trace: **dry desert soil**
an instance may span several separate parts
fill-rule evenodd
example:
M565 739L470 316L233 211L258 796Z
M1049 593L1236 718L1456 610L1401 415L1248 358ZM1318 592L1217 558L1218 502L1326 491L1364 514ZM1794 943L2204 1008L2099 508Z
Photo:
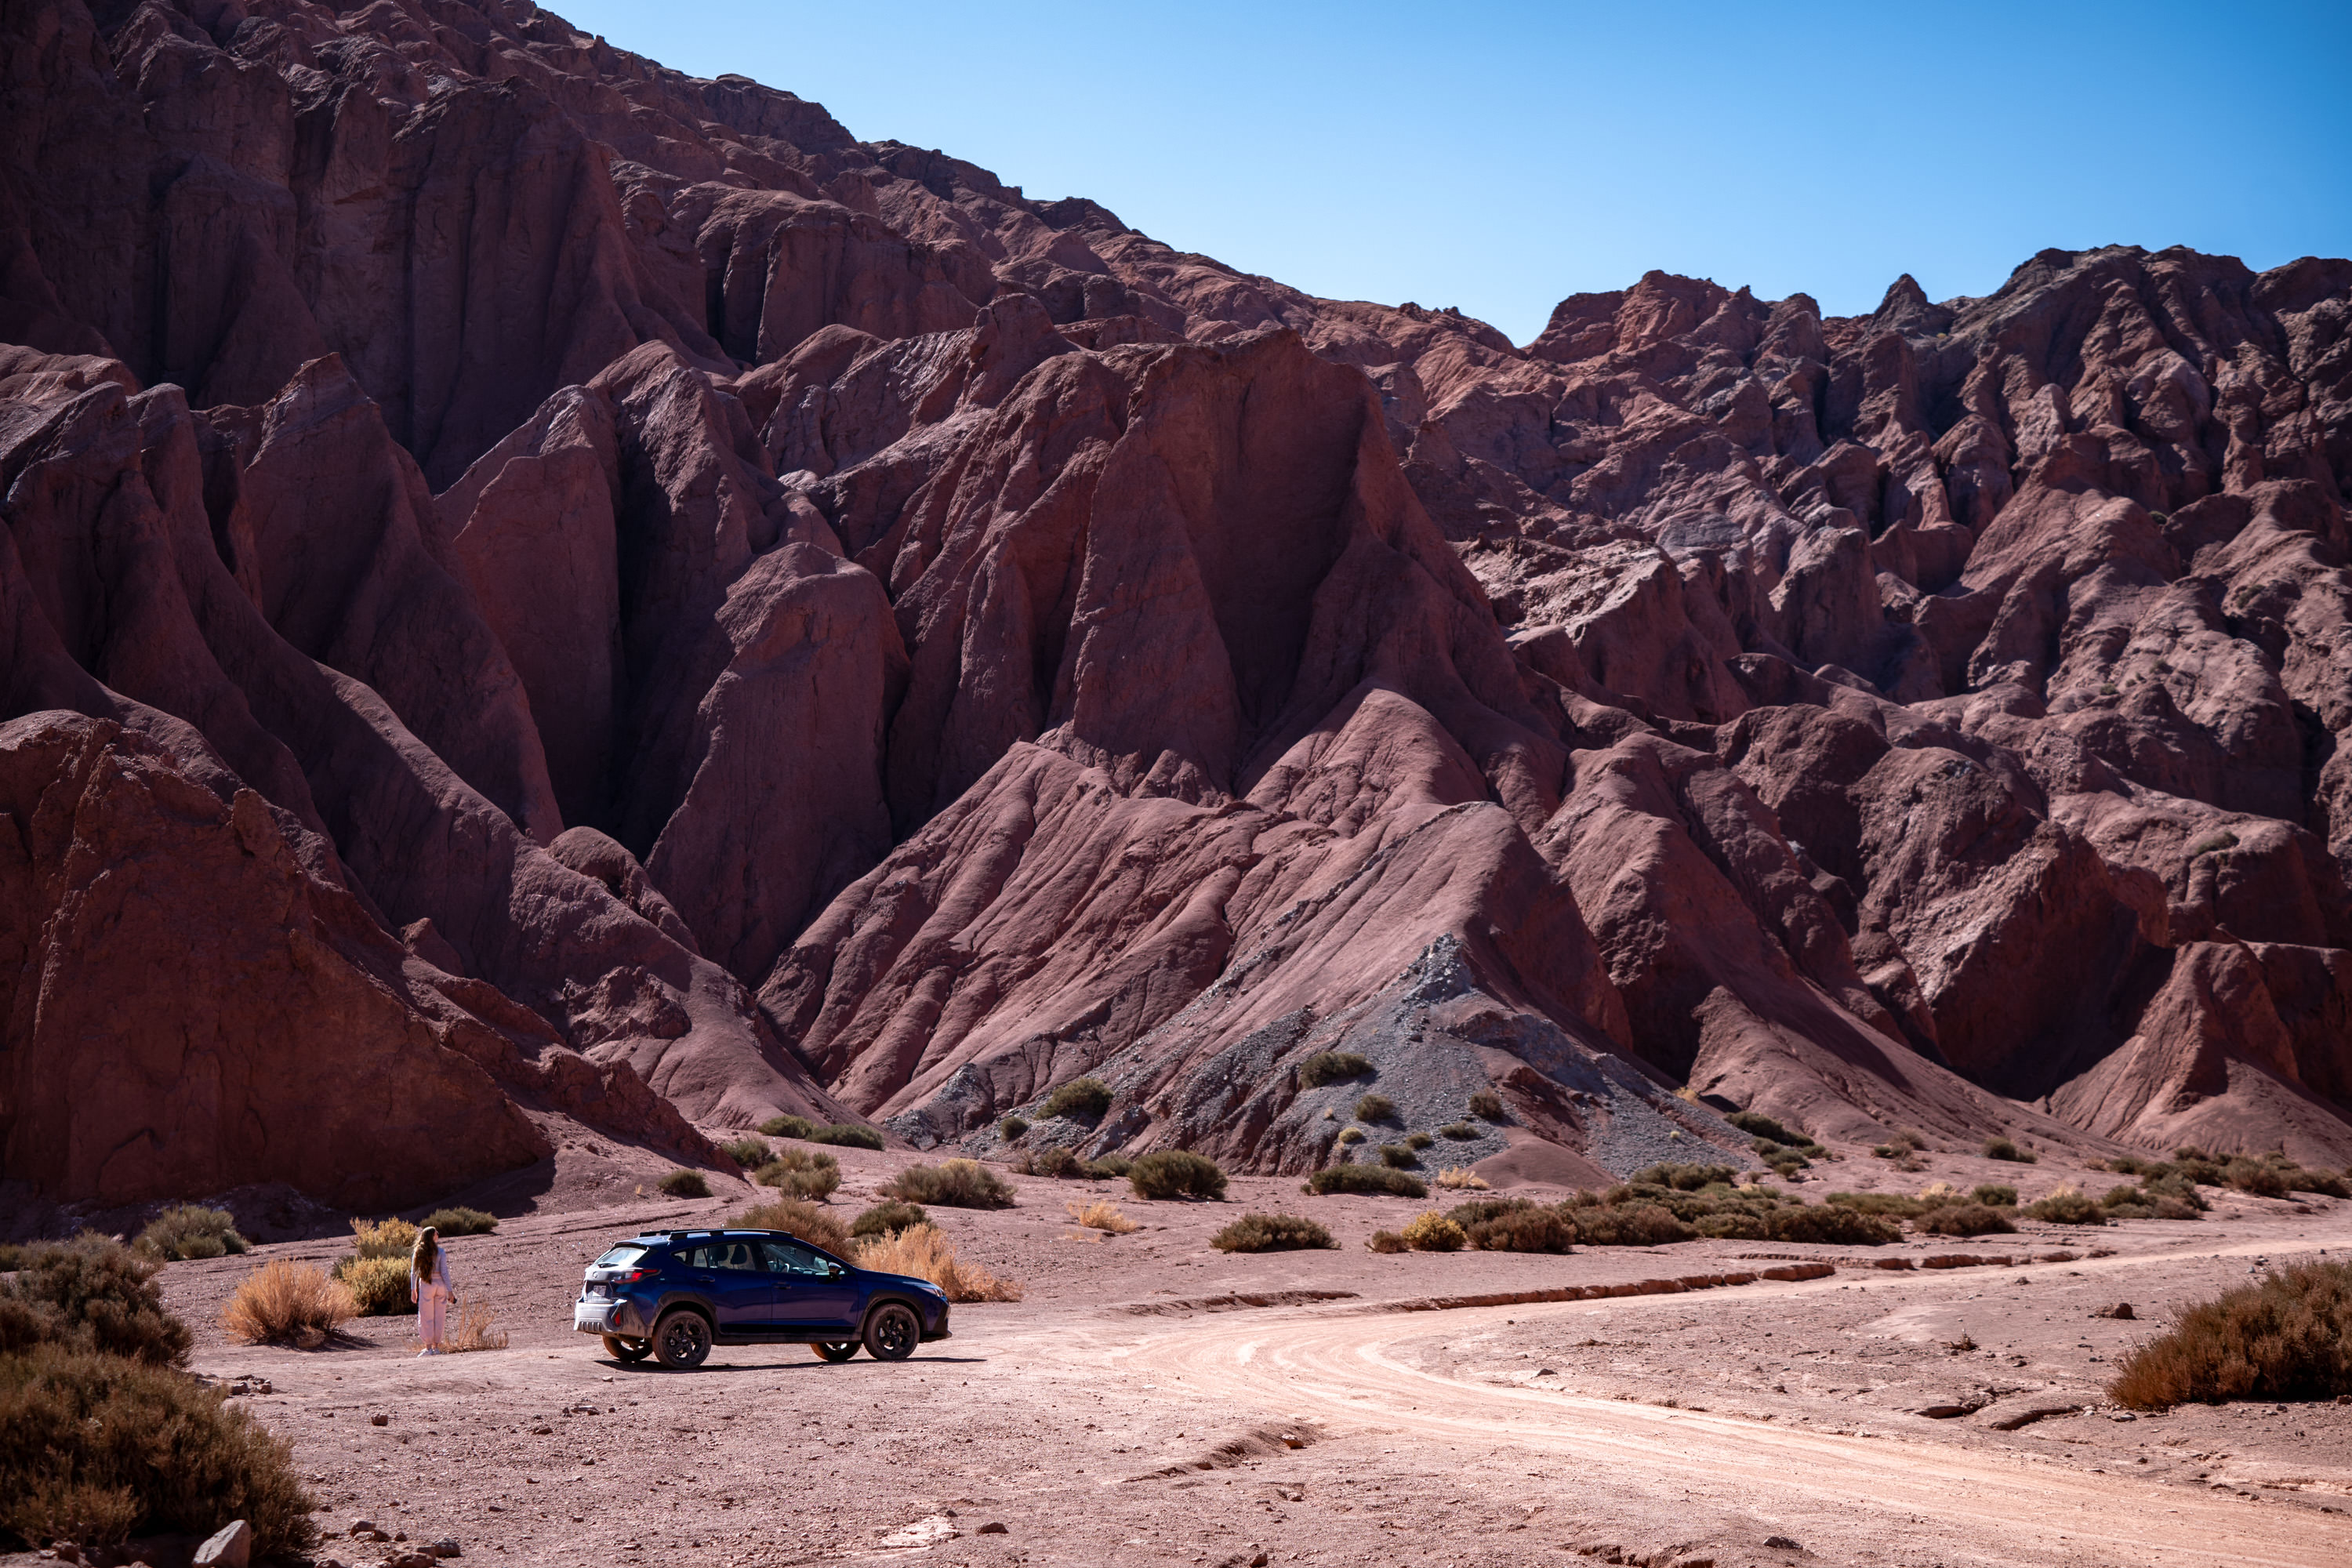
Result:
M164 1293L198 1331L197 1370L268 1382L248 1406L291 1442L328 1534L316 1555L355 1568L443 1537L494 1564L1173 1563L2110 1564L2352 1563L2352 1406L2245 1405L2131 1416L2101 1392L2119 1352L2160 1330L2170 1310L2293 1258L2352 1250L2352 1203L2220 1197L2202 1221L2021 1227L2021 1235L1853 1249L1721 1241L1542 1255L1373 1255L1365 1238L1431 1205L1395 1199L1305 1196L1294 1179L1237 1178L1225 1204L1141 1203L1118 1184L1014 1178L1020 1205L1003 1212L934 1211L964 1256L1025 1285L1021 1302L956 1307L953 1336L900 1364L823 1364L800 1347L719 1350L692 1374L615 1364L568 1323L581 1268L610 1240L643 1227L720 1222L753 1195L736 1182L706 1201L663 1200L620 1152L574 1145L495 1234L451 1243L459 1288L494 1305L512 1338L504 1351L416 1360L407 1318L362 1319L344 1344L310 1352L231 1342L215 1321L252 1257L172 1265ZM1208 1238L1247 1209L1312 1214L1341 1241L1338 1250L1226 1257ZM1648 1280L1704 1280L1829 1261L1831 1274L1596 1300L1462 1304L1464 1299ZM2050 1175L1947 1156L1927 1174L1898 1175L1859 1157L1808 1190ZM844 1149L836 1211L854 1215L908 1156ZM1066 1203L1112 1196L1142 1228L1108 1239L1068 1223ZM331 1260L341 1248L324 1238L264 1246L258 1254ZM386 1546L350 1538L362 1518L402 1538ZM1962 1254L1979 1266L1917 1268Z

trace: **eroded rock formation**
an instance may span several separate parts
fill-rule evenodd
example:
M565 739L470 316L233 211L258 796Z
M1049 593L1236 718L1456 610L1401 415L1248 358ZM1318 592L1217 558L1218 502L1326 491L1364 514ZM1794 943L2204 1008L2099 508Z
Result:
M0 931L8 1023L7 1176L121 1199L279 1176L327 1192L356 1178L292 1134L240 1165L217 1130L238 1102L100 1095L73 1042L100 1002L150 1077L171 1072L133 992L90 999L125 949L75 934L95 866L161 853L187 870L142 876L142 935L181 984L174 1027L247 1075L345 1015L355 1074L417 1070L490 1169L544 1147L530 1118L568 1117L680 1149L779 1110L871 1116L913 1142L992 1148L997 1119L1084 1073L1115 1090L1100 1123L1051 1131L1100 1148L1183 1144L1269 1169L1328 1161L1356 1084L1305 1084L1307 1056L1359 1052L1415 1126L1500 1091L1454 1157L1567 1180L1745 1143L1715 1112L1751 1106L1840 1139L1888 1131L2352 1157L2352 646L2344 499L2352 481L2352 262L2307 260L2265 274L2189 251L2043 252L1988 299L1932 302L1906 278L1861 319L1670 276L1566 301L1526 348L1459 312L1319 300L1166 247L1084 199L1041 203L945 154L856 140L814 105L738 78L689 79L510 1L40 0L0 24L0 679L15 876L39 889Z

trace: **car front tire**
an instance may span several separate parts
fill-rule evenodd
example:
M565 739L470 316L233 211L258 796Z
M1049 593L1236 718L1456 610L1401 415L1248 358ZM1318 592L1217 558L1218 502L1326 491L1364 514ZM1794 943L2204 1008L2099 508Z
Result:
M868 1316L862 1339L869 1354L877 1361L901 1361L911 1355L920 1342L920 1323L913 1310L901 1302L884 1302Z
M626 1363L635 1363L643 1361L652 1352L653 1347L649 1342L606 1334L602 1337L602 1343L608 1356L614 1360Z
M698 1312L679 1309L664 1317L656 1325L653 1340L654 1354L662 1365L672 1370L691 1370L702 1364L712 1346L711 1327Z
M836 1363L845 1363L853 1358L859 1347L859 1342L854 1340L841 1342L814 1342L810 1347L814 1354L825 1362Z

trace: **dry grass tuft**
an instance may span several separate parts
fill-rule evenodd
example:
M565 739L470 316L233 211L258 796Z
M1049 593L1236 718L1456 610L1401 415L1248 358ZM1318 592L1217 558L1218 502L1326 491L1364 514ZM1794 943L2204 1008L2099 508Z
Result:
M453 1352L505 1350L509 1343L509 1334L505 1329L494 1326L495 1311L488 1305L468 1296L459 1306L454 1331L444 1340L444 1348Z
M1441 1169L1435 1179L1439 1187L1452 1190L1489 1191L1489 1184L1468 1167L1450 1166Z
M942 1232L926 1223L860 1242L855 1260L862 1269L924 1279L940 1287L953 1302L1019 1301L1024 1292L1018 1282L997 1279L982 1267L959 1261Z
M1000 1208L1014 1206L1014 1190L991 1169L970 1158L951 1158L936 1166L917 1163L901 1171L879 1190L884 1197L914 1204L975 1208Z
M2180 1311L2172 1331L2125 1355L2107 1391L2119 1403L2137 1409L2159 1409L2191 1401L2217 1404L2238 1399L2275 1400L2325 1398L2352 1394L2352 1264L2316 1263L2294 1266Z
M344 1258L333 1268L333 1278L349 1290L358 1315L373 1317L406 1314L415 1310L409 1291L411 1270L409 1260L404 1258Z
M1140 1228L1139 1224L1124 1215L1114 1203L1103 1200L1089 1203L1066 1202L1066 1210L1077 1224L1096 1230L1116 1235L1129 1234Z
M282 1258L269 1262L242 1281L221 1315L223 1331L247 1343L281 1342L314 1347L360 1310L350 1289L314 1266Z

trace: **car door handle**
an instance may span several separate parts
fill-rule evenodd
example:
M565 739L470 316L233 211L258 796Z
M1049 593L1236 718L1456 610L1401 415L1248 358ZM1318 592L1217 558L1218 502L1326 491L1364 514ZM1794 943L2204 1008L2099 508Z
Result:
M695 1282L704 1285L715 1285L717 1282L715 1275L698 1275L691 1277Z

